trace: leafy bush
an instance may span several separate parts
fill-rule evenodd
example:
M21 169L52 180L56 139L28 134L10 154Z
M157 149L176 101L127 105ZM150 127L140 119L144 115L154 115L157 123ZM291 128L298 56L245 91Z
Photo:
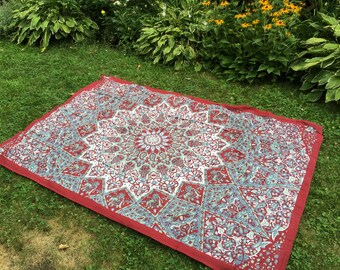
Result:
M18 5L17 1L13 0L7 0L9 1L4 1L1 3L0 4L0 37L7 37L9 34L9 25L10 27L12 17L11 16L12 12L17 6Z
M275 0L271 1L265 0L255 0L257 1L240 6L238 2L231 2L223 1L218 5L214 5L209 1L202 2L210 19L209 24L210 29L209 34L205 36L203 43L204 47L202 51L202 56L208 64L206 68L211 69L226 76L227 80L236 80L241 81L246 80L250 82L258 78L267 77L275 78L284 74L289 70L289 62L295 57L299 39L296 35L297 26L299 22L299 16L301 9L299 3L294 3L288 0Z
M174 65L176 70L180 69L186 66L193 65L197 71L201 69L201 65L198 60L198 51L201 46L202 37L206 27L202 20L203 16L200 10L196 0L187 0L185 1L169 2L169 4L161 3L160 6L162 12L154 16L150 16L142 21L143 26L140 37L137 41L135 47L139 53L152 60L155 64L160 62L166 64Z
M128 1L126 0L119 3L115 2L113 14L104 10L101 17L103 21L102 25L103 25L101 33L102 32L104 39L110 41L114 45L119 45L125 49L132 49L135 42L138 39L141 29L143 26L141 22L143 18L152 16L156 15L159 11L159 7L156 1L150 0L132 0Z
M51 38L59 39L71 37L76 42L84 40L84 38L89 36L93 30L97 30L98 26L80 10L80 6L76 0L29 0L24 1L24 5L18 9L13 11L12 16L13 21L10 26L15 32L13 39L19 44L25 42L29 45L39 42L43 52L47 47Z
M305 75L301 78L303 83L300 89L304 91L311 90L310 97L312 101L318 100L326 91L326 102L335 101L340 101L340 20L322 13L320 13L324 26L315 25L318 31L320 27L324 30L320 33L320 37L313 37L308 39L304 43L307 48L308 49L299 54L300 59L291 66L294 71L306 71Z

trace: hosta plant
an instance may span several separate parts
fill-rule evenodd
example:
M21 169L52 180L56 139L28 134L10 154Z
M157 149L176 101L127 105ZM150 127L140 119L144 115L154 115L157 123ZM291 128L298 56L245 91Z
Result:
M48 47L51 37L58 39L71 37L76 42L84 40L84 38L90 35L93 30L97 30L98 26L80 10L78 2L74 0L28 0L23 2L23 6L12 12L12 21L10 28L15 32L13 38L18 44L26 42L29 46L39 41L42 52Z
M180 69L187 66L193 65L198 72L201 68L201 65L198 60L198 51L200 47L202 36L205 26L202 21L197 6L197 1L193 0L187 0L175 5L167 5L161 2L161 13L155 16L150 16L143 21L143 27L141 30L141 34L136 43L135 47L139 53L152 60L155 64L159 62L170 65L174 65L176 70Z
M310 38L304 42L307 49L301 53L300 52L299 59L290 67L295 71L304 71L306 72L302 79L302 85L300 89L304 91L311 91L309 94L313 102L319 99L326 93L326 102L335 101L340 101L340 24L340 20L322 13L320 13L322 20L325 25L321 33L322 37L314 37Z

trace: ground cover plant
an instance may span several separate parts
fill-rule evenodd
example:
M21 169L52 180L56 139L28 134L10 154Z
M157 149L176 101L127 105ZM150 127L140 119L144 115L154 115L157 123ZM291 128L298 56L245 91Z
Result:
M217 78L206 72L196 73L187 69L176 73L171 67L156 66L137 57L125 54L104 44L75 45L71 43L53 45L42 54L38 48L19 46L6 41L0 41L0 142L4 141L23 129L31 122L65 101L77 90L95 80L104 74L120 77L137 83L229 104L245 104L288 117L313 121L323 126L325 138L321 149L306 206L287 269L337 269L340 263L339 230L340 225L338 200L340 192L338 188L340 173L340 108L334 104L309 103L303 94L296 90L300 86L282 82L247 85L229 82ZM63 198L31 181L0 167L0 269L31 269L35 270L52 269L118 269L122 270L135 269L207 269L205 266L130 229L126 228L68 200Z

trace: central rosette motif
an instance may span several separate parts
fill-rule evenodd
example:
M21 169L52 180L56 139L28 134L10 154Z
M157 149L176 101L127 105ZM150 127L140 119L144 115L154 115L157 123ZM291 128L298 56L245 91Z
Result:
M160 152L163 152L170 148L171 142L172 144L172 139L169 133L163 128L157 128L150 130L146 130L136 137L135 142L135 146L139 149L143 151L145 151L149 153L154 153L156 154Z
M222 129L220 125L210 122L208 110L199 110L195 111L185 105L179 106L172 106L164 101L152 107L141 105L125 110L118 110L112 117L99 121L96 130L85 138L86 142L90 147L80 157L92 165L86 176L87 178L104 180L106 191L111 192L125 188L131 191L137 199L156 189L169 194L175 194L180 187L182 182L203 183L206 168L224 166L220 154L221 150L229 144L219 136Z

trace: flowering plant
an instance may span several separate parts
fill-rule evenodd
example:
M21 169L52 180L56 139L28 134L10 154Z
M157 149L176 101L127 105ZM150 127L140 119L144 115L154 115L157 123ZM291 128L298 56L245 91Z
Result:
M203 43L205 48L202 52L203 58L208 59L209 67L225 75L228 80L246 80L250 82L257 78L268 76L275 78L288 71L289 62L294 58L299 40L295 35L301 9L301 3L288 0L255 0L254 2L241 6L236 2L221 1L219 4L214 4L209 1L202 2L202 8L206 9L209 17L209 24L210 28L209 35L205 36Z

